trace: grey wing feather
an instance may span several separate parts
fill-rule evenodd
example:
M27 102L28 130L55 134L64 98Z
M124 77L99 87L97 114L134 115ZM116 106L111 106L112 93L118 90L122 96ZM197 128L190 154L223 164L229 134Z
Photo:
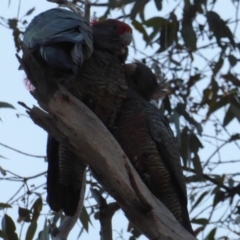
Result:
M71 53L73 51L71 51L69 55L68 50L69 49L62 48L62 45L60 44L56 44L52 46L44 46L40 48L40 53L43 58L47 61L47 63L60 68L70 70L73 72L77 72L78 66L78 64L81 65L83 60L82 59L81 57L83 56L82 52L78 52L78 55L73 57Z
M180 160L180 156L173 133L169 125L163 115L160 111L151 111L151 108L156 106L152 105L149 109L149 105L146 105L146 108L149 112L148 116L148 120L150 132L157 145L170 172L173 179L175 179L175 183L178 187L178 191L182 199L185 204L187 203L187 194L185 181L182 169Z
M56 8L42 13L34 18L27 28L24 34L23 41L29 49L35 50L39 49L42 57L47 63L63 70L71 71L76 74L79 66L81 66L82 62L92 54L93 48L93 42L92 29L87 21L82 17L73 12L64 9Z
M64 9L57 8L51 9L36 16L28 26L25 31L23 40L27 47L32 48L38 47L39 45L43 45L50 44L58 42L67 41L74 43L78 43L84 41L84 34L80 33L86 31L88 32L86 33L91 35L91 28L83 17L80 16L73 12ZM91 40L93 38L90 36Z

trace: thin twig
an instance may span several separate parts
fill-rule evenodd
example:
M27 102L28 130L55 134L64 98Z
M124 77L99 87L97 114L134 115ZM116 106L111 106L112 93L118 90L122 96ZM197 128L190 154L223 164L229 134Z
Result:
M21 4L21 0L19 0L18 8L17 13L17 19L19 19L20 12Z
M90 21L90 11L91 5L90 0L85 0L84 6L85 4L84 13L84 17L89 23Z
M26 156L38 158L42 158L46 159L46 156L38 155L29 154L16 149L2 143L0 143L0 145L13 151L17 152Z
M89 1L89 5L91 6L98 7L105 7L109 6L109 3L90 3ZM78 0L79 3L85 4L85 0Z

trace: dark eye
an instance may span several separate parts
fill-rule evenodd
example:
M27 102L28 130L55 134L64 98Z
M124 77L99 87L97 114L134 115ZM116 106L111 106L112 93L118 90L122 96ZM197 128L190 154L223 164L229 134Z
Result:
M134 78L134 83L138 84L138 79Z
M115 25L111 28L114 30L118 30L118 26Z

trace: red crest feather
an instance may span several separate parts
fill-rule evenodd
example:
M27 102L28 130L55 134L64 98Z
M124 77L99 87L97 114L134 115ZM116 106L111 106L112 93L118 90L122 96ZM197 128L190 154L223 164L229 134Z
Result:
M116 19L107 19L103 21L99 21L97 18L93 18L91 21L91 26L93 26L100 23L100 24L102 23L108 25L118 25L119 27L119 34L121 35L125 33L132 33L132 29L127 23L120 21Z
M95 17L93 17L90 21L90 26L93 26L97 24L98 23L99 23L98 19Z

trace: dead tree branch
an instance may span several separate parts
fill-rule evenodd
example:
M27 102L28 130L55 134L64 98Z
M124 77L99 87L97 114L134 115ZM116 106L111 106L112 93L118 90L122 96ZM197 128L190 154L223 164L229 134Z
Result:
M85 0L84 14L84 18L89 22L90 22L90 9L91 7L90 0Z
M91 188L91 192L94 198L98 204L99 206L99 219L101 227L101 233L100 231L101 236L100 240L112 240L112 218L115 212L120 209L118 203L114 202L107 204L106 198L105 200L97 189Z

